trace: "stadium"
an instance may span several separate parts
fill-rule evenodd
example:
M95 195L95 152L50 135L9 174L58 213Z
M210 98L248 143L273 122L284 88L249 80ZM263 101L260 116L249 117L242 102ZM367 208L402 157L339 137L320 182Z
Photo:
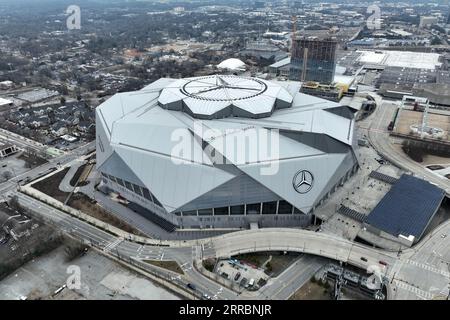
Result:
M300 83L289 81L272 82L256 78L225 75L180 79L162 78L139 91L116 94L96 109L97 170L102 174L101 189L114 192L125 198L132 209L169 230L208 228L247 228L256 224L260 227L305 227L311 223L314 210L319 206L359 168L355 150L355 110L350 107L300 93Z

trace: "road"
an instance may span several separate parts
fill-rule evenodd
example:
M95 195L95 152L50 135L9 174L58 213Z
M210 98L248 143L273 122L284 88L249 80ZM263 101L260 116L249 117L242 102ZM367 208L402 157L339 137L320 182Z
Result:
M75 161L81 156L85 154L95 150L95 141L87 144L75 150L66 153L58 157L49 160L49 162L16 176L8 181L4 183L0 184L0 194L4 197L13 190L15 190L22 180L29 178L33 180L38 177L46 173L50 172L51 169L59 166L63 166L73 161Z
M400 298L432 298L439 293L432 291L439 287L441 292L450 280L448 269L449 257L450 222L439 227L429 238L425 239L415 248L400 254L379 250L346 240L337 236L298 229L270 229L250 230L232 233L213 238L182 242L176 241L176 246L164 247L138 244L112 235L23 194L17 193L20 203L24 206L42 216L62 230L101 249L106 253L117 256L141 259L164 260L175 260L182 267L185 273L184 280L195 284L200 291L218 299L286 299L295 291L296 283L300 285L305 282L305 277L313 272L316 265L308 262L289 269L275 281L255 294L253 293L238 294L203 276L193 266L193 250L203 247L203 257L227 257L240 253L264 251L296 251L338 260L366 269L370 266L378 266L391 282L391 297ZM387 263L386 269L379 264L381 260ZM443 242L442 234L446 236ZM362 261L362 256L368 261Z
M213 238L180 242L175 240L172 246L164 247L138 244L103 231L93 226L15 190L15 183L22 177L16 177L13 182L0 185L0 192L8 192L17 196L22 205L63 231L98 248L110 255L137 259L166 260L175 260L182 268L186 275L180 277L186 282L194 283L199 290L216 299L286 299L314 273L322 264L320 256L345 262L364 269L374 265L381 268L390 281L392 291L389 296L399 299L408 298L430 299L436 297L441 291L445 293L445 287L450 281L449 269L450 222L442 225L413 249L404 251L401 255L394 253L376 249L352 242L334 235L296 229L271 229L249 230L232 233ZM207 278L193 267L193 252L202 248L204 257L227 257L240 253L264 251L294 251L310 254L309 258L299 261L258 292L239 294ZM96 146L92 143L52 160L47 164L29 171L23 176L35 177L59 163L66 164L76 160ZM381 267L379 261L384 261L388 267Z
M422 178L438 186L446 191L447 195L450 195L450 180L436 174L425 168L421 165L411 159L399 149L395 148L391 141L387 127L389 123L393 118L395 112L398 105L394 103L384 101L383 103L380 97L377 97L377 107L374 113L366 120L360 123L360 128L366 127L369 140L371 144L377 152L392 163L408 172L414 173L415 176Z

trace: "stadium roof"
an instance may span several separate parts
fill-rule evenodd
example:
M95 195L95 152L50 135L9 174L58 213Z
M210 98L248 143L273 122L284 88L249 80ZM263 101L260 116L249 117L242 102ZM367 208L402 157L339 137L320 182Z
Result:
M293 99L292 95L284 88L277 84L254 78L241 77L229 75L215 75L211 76L183 79L179 80L162 90L161 94L158 100L159 104L162 108L171 110L184 111L197 118L209 119L214 118L224 118L231 114L242 117L251 118L258 118L270 116L275 109L287 108L291 106Z
M422 235L429 223L440 206L445 194L443 190L428 182L409 175L403 175L368 216L366 223L378 229L395 236L402 235L408 237L412 235L418 240Z

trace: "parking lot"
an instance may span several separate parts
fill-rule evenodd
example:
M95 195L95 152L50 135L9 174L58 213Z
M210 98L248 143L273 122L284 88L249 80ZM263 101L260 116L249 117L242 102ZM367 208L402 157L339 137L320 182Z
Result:
M219 260L214 271L218 274L227 279L236 283L248 290L257 290L266 283L269 278L269 276L265 273L263 269L244 263L234 259L227 260Z

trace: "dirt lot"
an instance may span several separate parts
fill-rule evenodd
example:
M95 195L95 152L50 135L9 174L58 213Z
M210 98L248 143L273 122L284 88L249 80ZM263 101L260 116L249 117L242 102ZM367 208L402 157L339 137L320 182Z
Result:
M254 265L259 268L262 268L265 263L265 273L272 277L276 277L280 274L292 263L300 257L300 254L296 253L289 253L285 255L281 252L262 252L264 253L245 254L234 257L235 259Z
M71 198L68 203L68 205L89 215L95 218L112 225L120 229L133 234L146 237L147 236L135 228L111 214L100 206L98 204L92 203L90 198L85 195L81 193L75 193Z
M317 283L310 281L309 281L292 295L289 300L331 300L330 295L330 289L326 289L322 286Z
M413 125L421 124L423 117L423 113L410 110L404 110L400 112L400 117L398 121L397 128L396 132L403 134L410 135L410 126ZM429 113L428 118L428 126L439 128L445 131L446 137L444 140L449 140L450 122L450 117L443 115Z
M71 168L65 168L65 169L45 179L33 184L32 187L58 200L59 201L64 203L67 198L69 194L58 189L61 182L64 178L67 173Z

